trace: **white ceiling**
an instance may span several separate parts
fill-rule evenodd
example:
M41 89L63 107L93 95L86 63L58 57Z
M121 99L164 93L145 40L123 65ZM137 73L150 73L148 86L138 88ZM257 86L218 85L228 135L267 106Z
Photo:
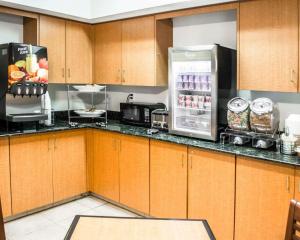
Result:
M194 7L233 1L235 0L107 0L109 1L101 0L45 0L41 1L37 0L0 0L0 5L11 7L24 10L47 14L60 17L93 23L113 20L131 17L162 12L186 8Z

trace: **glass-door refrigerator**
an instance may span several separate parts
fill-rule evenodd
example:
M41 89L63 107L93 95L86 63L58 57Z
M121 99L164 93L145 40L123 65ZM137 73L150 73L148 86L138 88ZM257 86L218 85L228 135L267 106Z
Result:
M227 102L237 94L236 87L236 50L231 49L216 45L203 45L205 46L183 47L175 47L169 49L169 105L170 117L169 132L174 134L216 141L218 137L219 130L227 125L226 114L227 116Z

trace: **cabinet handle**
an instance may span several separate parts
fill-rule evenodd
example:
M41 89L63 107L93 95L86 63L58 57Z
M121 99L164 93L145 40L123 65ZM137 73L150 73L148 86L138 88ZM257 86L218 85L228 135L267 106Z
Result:
M62 68L62 77L65 78L65 68Z
M50 147L50 139L48 139L48 151L49 153L51 148Z
M193 160L192 156L190 156L190 169L192 169L192 164Z
M300 181L299 179L298 187L298 191L300 194Z
M116 150L116 139L113 139L113 150L117 151Z
M122 82L125 83L125 70L122 70Z
M291 77L290 82L294 84L296 84L296 81L294 80L295 70L293 69L291 69Z
M121 69L118 69L118 73L117 82L121 81L122 83L122 74Z
M182 169L184 166L184 154L182 154Z
M122 144L121 140L117 141L119 142L119 152L123 151L122 150Z
M286 185L287 183L286 187L288 192L290 191L290 178L288 175L286 179Z

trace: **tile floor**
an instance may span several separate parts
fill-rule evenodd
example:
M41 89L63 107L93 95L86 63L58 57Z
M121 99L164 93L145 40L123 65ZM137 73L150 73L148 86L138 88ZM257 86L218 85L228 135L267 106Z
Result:
M135 214L93 197L86 197L81 199L46 210L42 212L38 213L9 222L5 224L5 229L7 240L63 240L75 215L90 215L109 216L132 217L137 217Z

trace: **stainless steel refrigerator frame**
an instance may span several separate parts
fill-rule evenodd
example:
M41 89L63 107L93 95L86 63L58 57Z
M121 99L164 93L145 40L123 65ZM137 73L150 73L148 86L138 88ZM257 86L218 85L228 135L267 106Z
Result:
M218 66L218 45L202 45L204 46L183 47L179 47L169 48L169 110L170 114L169 115L170 121L169 128L169 132L177 135L181 135L191 137L204 139L209 140L216 141L218 132L218 123L217 125L218 117L218 70L217 72ZM211 125L210 123L211 129L210 134L205 134L205 132L195 131L194 132L186 130L175 130L175 125L174 127L175 122L174 115L175 112L173 108L176 105L174 95L176 87L176 82L173 78L173 70L172 65L173 61L173 53L177 51L192 51L199 52L197 51L210 50L212 54L211 55L211 115Z

